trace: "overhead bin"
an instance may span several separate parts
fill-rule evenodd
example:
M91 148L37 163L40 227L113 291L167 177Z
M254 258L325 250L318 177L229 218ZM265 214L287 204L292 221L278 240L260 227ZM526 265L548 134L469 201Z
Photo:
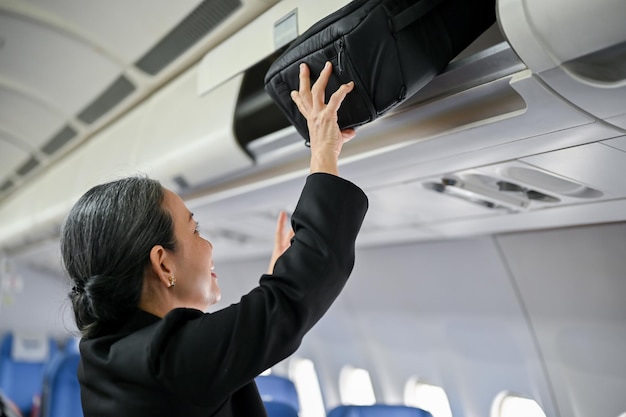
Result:
M575 0L498 0L499 20L502 30L508 41L525 64L544 82L557 93L575 105L595 116L622 129L626 129L626 27L624 20L626 13L626 3L622 0L601 0L595 1Z
M241 147L258 163L297 152L301 146L292 146L295 139L299 137L288 121L264 91L264 77L269 67L288 43L316 22L350 1L321 0L314 2L291 0L282 0L250 24L205 55L200 64L198 75L198 94L209 95L216 88L235 76L242 76L233 123L236 139Z
M236 74L242 73L257 63L268 57L316 22L349 2L349 0L318 0L314 2L293 0L283 0L276 4L248 25L213 49L204 56L200 64L198 79L198 94L204 95Z

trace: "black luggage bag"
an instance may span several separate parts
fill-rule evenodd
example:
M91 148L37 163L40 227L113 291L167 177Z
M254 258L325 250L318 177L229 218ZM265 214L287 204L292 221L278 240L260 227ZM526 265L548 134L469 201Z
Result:
M343 83L355 81L355 88L345 99L338 113L339 126L343 129L359 126L374 120L415 93L442 71L450 61L495 22L495 0L356 0L321 20L296 39L271 66L265 77L265 90L308 143L308 131L305 119L291 100L290 91L299 89L299 64L305 62L309 67L313 84L327 60L333 64L333 71L326 90L326 99Z

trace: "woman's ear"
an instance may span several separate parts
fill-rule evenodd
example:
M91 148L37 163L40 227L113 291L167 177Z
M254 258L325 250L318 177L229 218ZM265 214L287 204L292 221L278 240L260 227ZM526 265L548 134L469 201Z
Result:
M172 281L175 277L175 273L173 259L171 253L162 246L160 245L154 245L150 252L150 267L152 271L162 284L163 284L167 287L172 286Z

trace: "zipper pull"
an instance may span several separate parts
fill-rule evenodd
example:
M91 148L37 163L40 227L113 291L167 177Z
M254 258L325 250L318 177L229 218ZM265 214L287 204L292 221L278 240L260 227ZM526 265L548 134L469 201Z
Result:
M337 69L340 75L344 74L343 73L342 59L344 52L344 44L343 39L339 39L338 42L338 46Z

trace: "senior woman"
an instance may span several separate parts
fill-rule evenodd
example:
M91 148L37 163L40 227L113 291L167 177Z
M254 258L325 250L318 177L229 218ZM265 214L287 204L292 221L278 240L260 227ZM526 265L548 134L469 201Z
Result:
M70 296L77 325L83 336L80 343L81 360L78 372L83 410L86 417L265 416L265 411L254 382L255 376L295 352L305 334L324 314L344 286L354 264L354 243L367 209L367 198L358 187L338 176L337 162L343 143L354 136L354 130L339 131L336 112L354 84L343 85L325 102L324 92L332 69L328 63L311 88L308 66L301 65L299 91L292 92L292 98L308 122L311 141L310 172L292 217L293 235L283 233L281 225L285 216L281 215L269 274L262 275L259 285L237 303L214 313L204 312L221 297L212 259L212 244L198 234L197 224L179 196L148 178L128 178L94 187L81 197L69 214L62 231L62 256L73 286Z

